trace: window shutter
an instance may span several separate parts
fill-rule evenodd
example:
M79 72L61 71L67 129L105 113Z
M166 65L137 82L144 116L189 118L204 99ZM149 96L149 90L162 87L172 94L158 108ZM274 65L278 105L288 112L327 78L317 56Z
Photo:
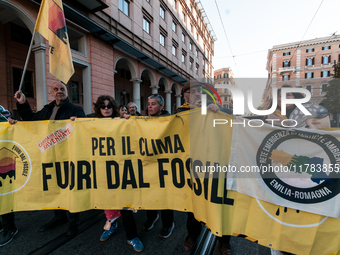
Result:
M320 76L321 77L323 77L323 71L321 71Z
M308 59L306 57L306 67L308 64Z
M307 73L305 73L305 80L307 77Z
M331 63L331 54L328 58L328 63Z
M311 73L311 78L314 78L314 72Z
M314 56L312 59L312 65L314 65Z
M330 75L330 71L328 71L327 74L328 78Z

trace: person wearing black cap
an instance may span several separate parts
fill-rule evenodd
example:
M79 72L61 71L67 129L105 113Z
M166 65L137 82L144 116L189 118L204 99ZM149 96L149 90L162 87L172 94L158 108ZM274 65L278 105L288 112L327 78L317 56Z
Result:
M200 87L203 86L199 83L194 81L189 81L184 85L183 90L183 95L186 101L183 105L176 109L176 113L186 111L192 109L201 107L201 91ZM200 234L202 227L201 223L196 220L193 213L190 212L186 214L188 215L187 222L187 228L188 234L184 241L183 247L185 251L190 251L195 244L197 239ZM225 235L218 238L220 244L219 249L221 254L232 255L232 251L229 242L230 240L230 236ZM207 108L213 112L217 112L221 107L212 103L210 105L209 102ZM228 112L227 113L231 114L231 110L230 112L228 108Z
M185 111L192 109L201 107L201 87L202 87L201 83L194 81L188 81L184 86L182 90L183 95L186 101L183 105L176 109L176 113L182 112ZM218 106L214 104L208 104L208 109L214 112L216 112L219 110L219 106Z

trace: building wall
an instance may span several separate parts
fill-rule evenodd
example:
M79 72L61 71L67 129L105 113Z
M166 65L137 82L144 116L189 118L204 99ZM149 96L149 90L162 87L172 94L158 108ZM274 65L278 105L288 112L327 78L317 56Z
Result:
M333 71L332 64L333 66L334 61L340 61L340 35L333 35L333 36L304 41L296 43L292 43L277 45L268 51L267 65L268 75L268 79L264 95L263 96L263 103L265 108L268 107L272 96L271 95L272 87L275 86L279 88L284 84L310 89L312 96L310 102L318 104L324 99L325 92L322 92L322 86L326 86L331 78L329 76ZM329 56L327 63L323 63L323 59L325 56ZM284 61L290 61L289 66L284 66ZM322 77L322 72L328 73L326 77ZM324 48L330 45L330 49L326 49ZM306 77L306 74L310 74L311 76ZM287 80L283 80L285 75ZM310 62L306 62L308 58Z
M236 86L233 73L231 69L229 68L220 68L222 69L215 70L214 73L214 83L217 84L228 84ZM217 91L221 99L223 106L229 109L233 109L233 104L232 93L227 89L218 88Z
M209 34L202 15L198 15L200 7L192 0L178 0L175 7L172 0L157 1L153 0L148 1L142 0L127 1L129 5L129 16L119 9L119 0L105 1L109 7L97 12L92 12L77 2L69 0L64 0L63 2L131 45L185 79L189 80L193 78L212 77L213 35ZM111 43L98 38L96 34L92 34L81 24L77 24L68 20L66 15L67 24L70 40L74 40L76 48L71 47L73 60L76 72L68 84L69 89L73 90L72 84L78 83L79 102L77 104L81 105L87 114L92 111L92 103L97 99L99 95L108 94L125 103L129 99L145 109L147 105L147 96L152 93L159 93L165 97L166 107L170 112L184 102L180 95L182 84L139 59ZM1 77L7 77L0 82L0 88L6 88L7 93L0 95L3 105L14 112L16 108L13 98L13 83L8 72L13 62L23 66L26 48L22 46L15 50L11 50L15 45L5 41L6 27L11 22L16 22L32 33L39 8L38 2L19 0L0 0L0 11L5 10L12 13L12 17L0 17L0 21L6 25L0 25L0 61ZM50 94L50 86L56 79L49 72L48 42L38 34L34 45L38 50L32 53L29 68L35 72L38 83L35 87L35 98L30 99L30 104L39 109L45 104L53 100ZM150 33L143 30L143 18L147 18L150 23ZM160 45L160 32L165 35L165 46ZM165 18L160 18L160 5L165 9ZM172 53L173 44L177 47L176 57ZM176 23L176 32L172 31L172 21ZM182 34L185 34L185 42L182 42ZM9 58L6 54L13 53L13 57ZM190 59L193 63L191 69L189 63ZM193 45L190 51L190 41ZM184 57L184 64L182 60L182 53ZM195 66L199 66L196 73ZM43 55L37 54L39 50Z

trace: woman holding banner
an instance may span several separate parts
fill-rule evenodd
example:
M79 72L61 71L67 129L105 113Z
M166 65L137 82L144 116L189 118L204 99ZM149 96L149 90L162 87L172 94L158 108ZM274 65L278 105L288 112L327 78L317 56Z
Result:
M98 97L98 98L95 104L94 102L95 117L100 118L113 118L118 117L120 116L117 105L114 99L110 96L106 95L103 95ZM104 231L100 237L100 241L105 241L116 231L118 227L117 220L120 216L121 215L119 210L104 210L107 220L105 225L104 226Z
M131 246L132 245L135 251L140 252L145 248L137 235L137 230L132 211L128 210L121 210L123 211L115 210L104 210L106 215L107 219L104 229L105 230L102 234L100 238L101 241L105 241L118 229L117 220L121 215L128 242ZM101 95L97 100L95 104L94 102L95 117L104 118L110 118L120 117L119 109L114 99L110 96L106 95ZM125 113L121 116L129 120L130 115Z

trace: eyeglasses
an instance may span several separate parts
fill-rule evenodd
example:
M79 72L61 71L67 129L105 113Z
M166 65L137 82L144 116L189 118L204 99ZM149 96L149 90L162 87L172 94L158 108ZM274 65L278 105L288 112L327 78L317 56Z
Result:
M112 105L108 104L110 105L104 106L106 105L100 106L100 109L105 110L105 108L110 109L112 109Z

